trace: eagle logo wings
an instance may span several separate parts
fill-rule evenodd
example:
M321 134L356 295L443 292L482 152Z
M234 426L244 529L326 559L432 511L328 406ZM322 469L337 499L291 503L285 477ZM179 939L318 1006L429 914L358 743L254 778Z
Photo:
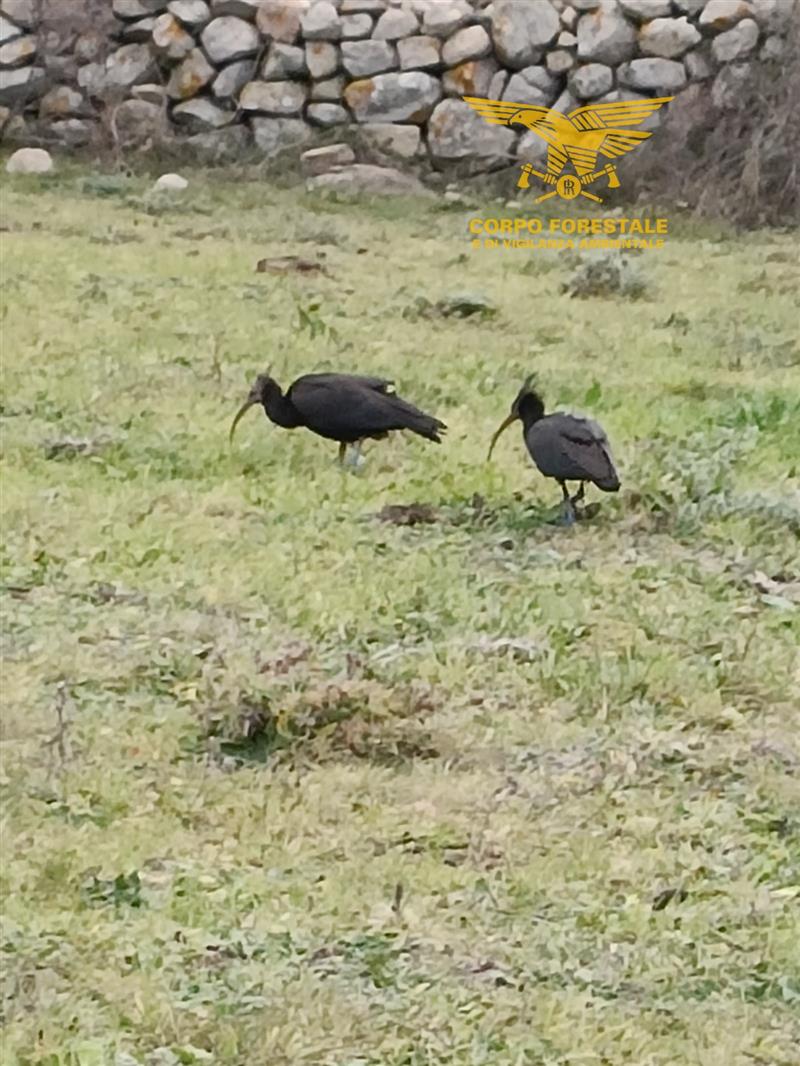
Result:
M554 188L536 199L536 204L556 195L568 200L581 195L600 203L602 198L587 191L585 187L604 175L609 177L609 188L617 188L619 183L614 162L610 162L598 169L598 156L612 161L628 153L652 135L649 131L627 128L640 124L674 97L646 98L615 102L586 104L567 114L542 106L464 96L464 101L489 123L503 125L521 124L542 138L548 144L546 172L537 171L530 163L523 164L517 187L528 188L530 176L535 176ZM569 164L573 172L564 173Z

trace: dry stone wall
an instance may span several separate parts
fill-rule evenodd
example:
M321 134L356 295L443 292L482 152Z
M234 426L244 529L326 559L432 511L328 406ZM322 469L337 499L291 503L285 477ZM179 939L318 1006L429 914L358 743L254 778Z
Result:
M566 112L584 102L679 94L687 85L701 83L713 108L735 108L738 90L754 63L782 63L800 6L798 0L361 0L103 0L16 0L0 0L0 123L6 138L27 143L85 145L108 133L121 146L182 139L210 160L233 158L250 147L269 157L309 145L320 132L350 127L378 155L410 160L429 158L438 169L454 164L480 171L517 159L537 161L545 144L532 133L485 123L461 99L465 94L549 106Z

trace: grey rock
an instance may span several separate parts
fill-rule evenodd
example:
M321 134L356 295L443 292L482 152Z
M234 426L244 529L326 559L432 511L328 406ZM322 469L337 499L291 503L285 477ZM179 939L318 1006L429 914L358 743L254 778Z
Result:
M216 129L227 125L233 120L233 112L223 108L207 97L196 97L192 99L176 105L172 111L172 116L175 123L186 127L195 132L202 132L210 128Z
M708 0L673 0L673 4L676 10L684 14L691 16L697 16L703 9Z
M660 92L674 92L685 86L687 79L685 69L681 62L659 58L641 58L618 67L618 77L620 84L636 89Z
M683 61L688 78L693 82L705 80L713 75L715 68L709 56L704 49L697 49L684 56Z
M143 144L148 141L157 141L163 139L167 131L166 118L162 104L136 98L127 100L120 104L115 113L115 124L120 143L126 147Z
M296 42L300 34L302 16L308 8L308 0L263 0L256 15L256 26L263 37L275 41L291 44Z
M308 43L305 48L305 63L313 79L323 79L331 77L338 70L340 57L338 47L333 43L322 41L314 41Z
M468 162L471 168L481 170L514 158L517 133L506 126L490 125L477 115L470 106L463 101L454 99L445 99L437 106L428 122L428 148L434 162L439 165L458 162Z
M340 105L332 103L310 103L306 110L307 118L315 125L325 128L346 124L351 121L348 111Z
M8 159L4 168L8 174L36 174L47 173L53 170L53 161L49 152L42 148L30 147L26 147L16 150Z
M59 143L73 148L82 147L90 144L98 130L97 122L84 119L73 118L53 121L50 125L50 132Z
M757 23L752 19L748 18L742 20L732 28L719 34L712 42L712 52L715 60L719 63L724 63L744 59L752 53L758 43L759 35L759 29Z
M521 4L513 0L495 0L492 11L492 35L497 55L503 64L514 69L521 69L538 61L541 57L545 48L557 37L560 27L558 15L549 4Z
M315 102L332 102L337 103L342 100L345 83L344 76L337 76L332 78L322 80L312 83L310 93L310 99Z
M492 77L487 94L488 98L497 100L502 98L509 79L508 71L501 69Z
M192 29L198 29L205 25L211 19L211 11L205 0L168 0L167 10L184 25Z
M432 196L417 178L390 167L382 167L369 164L354 164L318 176L309 180L307 184L311 191L324 190L360 196L367 195L385 195Z
M724 66L714 79L711 92L711 99L714 106L721 111L734 110L740 105L742 93L752 74L751 63L732 63Z
M77 76L77 82L79 87L84 90L90 96L96 96L102 93L105 86L105 64L98 62L93 62L80 67Z
M300 158L302 173L307 176L316 176L329 171L336 167L346 166L355 163L356 159L355 153L350 145L343 143L337 143L307 150L303 152Z
M554 102L559 90L559 80L550 73L545 67L535 65L526 68L513 75L507 85L502 99L525 104L548 106Z
M394 41L417 34L419 30L419 24L416 16L409 10L390 8L380 16L372 34L373 38L379 40Z
M419 153L421 142L421 132L418 126L387 123L364 124L360 129L361 136L366 146L379 154L406 159L412 159Z
M242 110L261 112L278 117L299 115L306 101L307 87L297 82L287 81L273 82L251 81L240 90L239 105Z
M762 29L769 33L775 33L781 35L787 34L794 21L798 16L798 7L797 0L751 0L752 14Z
M352 82L346 88L343 96L358 122L392 122L421 124L427 120L442 95L442 88L437 79L421 71L380 74L373 78Z
M560 13L560 20L565 29L570 31L573 30L577 22L578 14L574 7L570 6L566 6Z
M0 46L0 67L7 68L20 67L30 63L35 57L37 50L36 37L27 35L17 37Z
M166 99L166 91L164 87L157 83L145 83L131 88L131 97L135 99L144 100L145 102L152 103L162 106Z
M105 82L107 86L128 88L136 84L152 81L156 78L158 73L154 58L147 45L139 44L130 44L122 47L108 56L105 66Z
M303 120L294 118L254 118L251 123L255 145L262 152L271 157L297 148L308 142L312 136L312 128L306 124Z
M75 41L73 50L75 58L79 63L88 63L97 60L102 54L105 47L105 38L99 31L93 30L89 30L79 35Z
M762 47L759 53L760 60L767 63L783 61L788 56L789 48L786 39L776 34L772 34L766 38Z
M582 13L595 10L601 7L606 0L571 0L571 4L578 12Z
M715 33L729 29L742 19L752 16L752 8L746 0L708 0L698 20L700 28Z
M212 13L215 17L220 16L232 16L241 18L246 20L250 20L254 18L260 5L261 0L211 0L212 9Z
M394 69L398 66L397 52L393 44L384 41L372 40L343 42L341 46L342 64L346 72L353 78L360 78L367 77Z
M301 21L302 32L306 40L339 40L341 36L341 25L338 13L334 5L328 0L316 0L303 15Z
M445 0L440 0L436 4L425 8L423 19L422 28L424 34L442 38L448 37L469 21L472 12L469 6L463 3L449 3Z
M516 157L521 162L528 162L539 168L546 166L548 153L548 143L534 131L526 131L519 139L516 149Z
M564 48L571 49L577 47L577 38L573 33L564 31L559 34L556 40L556 46L559 48Z
M482 26L475 25L460 29L444 43L442 51L442 59L447 66L455 66L468 60L480 59L489 55L492 49L492 43L488 33Z
M255 72L254 68L255 64L253 58L234 62L222 68L214 79L211 85L212 94L219 99L237 98L240 91L253 77Z
M36 28L38 24L37 9L33 0L1 0L0 5L0 11L18 26L28 30Z
M156 23L158 17L152 16L141 20L124 24L119 39L124 43L140 43L149 41Z
M261 47L260 36L255 26L236 16L221 16L213 19L202 31L201 40L204 49L212 63L220 64L230 62L257 53Z
M237 124L218 129L192 135L183 139L181 145L183 149L188 149L193 157L199 162L208 165L217 165L240 160L250 145L250 132L245 125Z
M635 56L637 49L637 34L634 28L617 7L603 6L594 12L583 15L579 20L577 28L578 50L578 59L585 61L593 61L613 66Z
M619 5L626 14L641 23L653 19L671 15L671 7L670 0L619 0Z
M577 98L581 100L594 99L612 90L614 80L613 70L609 67L601 64L588 64L573 70L568 79L568 87Z
M266 81L281 81L307 73L306 52L302 47L274 41L270 46L267 56L262 66L261 78Z
M189 181L177 173L166 173L159 176L155 182L153 188L158 190L171 191L182 191L189 187Z
M162 57L172 60L181 60L194 48L194 40L191 35L187 33L180 21L168 11L156 18L152 31L152 41L154 50Z
M446 71L442 77L442 86L446 96L486 96L489 92L489 88L494 77L498 71L498 65L494 57L487 57L483 59L470 60Z
M368 38L372 34L373 26L373 21L370 15L365 12L342 16L340 20L341 26L341 38L344 40L354 40Z
M681 57L701 40L702 36L695 26L690 23L685 15L679 18L657 18L645 24L640 31L639 38L640 49L643 54L657 56L670 59Z
M85 117L89 111L87 102L82 93L66 85L62 85L49 90L41 99L39 107L39 117L43 119L57 119L73 117Z
M216 77L217 71L209 62L202 50L194 49L179 65L174 68L167 84L167 93L170 98L178 100L186 100L193 97L209 84Z
M441 43L437 38L427 35L421 35L407 38L398 42L397 46L400 65L402 71L434 69L441 64Z
M374 15L379 15L386 9L387 5L386 0L341 0L341 9L342 15L365 12Z
M135 20L155 14L159 14L166 9L167 0L113 0L112 11L116 17L126 20Z
M573 53L562 49L548 53L546 60L546 68L553 74L557 76L566 73L575 66L576 59Z
M560 111L564 114L568 115L579 106L579 102L570 91L569 89L565 89L558 97L552 106L554 110Z

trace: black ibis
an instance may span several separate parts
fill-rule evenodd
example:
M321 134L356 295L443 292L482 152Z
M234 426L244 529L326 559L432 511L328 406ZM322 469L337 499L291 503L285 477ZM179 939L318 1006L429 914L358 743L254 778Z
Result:
M575 505L584 498L584 484L589 481L605 492L619 491L620 483L606 435L601 426L593 420L561 412L545 414L544 402L531 376L526 379L513 403L509 414L492 437L487 460L491 457L496 442L503 431L517 419L522 422L524 442L535 465L544 476L559 481L563 495L563 522L570 525L576 520ZM579 481L579 491L571 497L567 488L567 481Z
M407 429L438 444L446 427L442 421L423 412L397 395L393 390L393 382L382 378L336 373L319 373L304 375L295 380L285 393L268 372L258 376L243 405L236 414L230 429L231 442L239 421L250 407L261 404L266 415L274 424L289 429L304 427L325 438L339 442L339 463L344 463L347 445L356 445L355 466L360 458L360 444L365 438L382 439L391 431Z

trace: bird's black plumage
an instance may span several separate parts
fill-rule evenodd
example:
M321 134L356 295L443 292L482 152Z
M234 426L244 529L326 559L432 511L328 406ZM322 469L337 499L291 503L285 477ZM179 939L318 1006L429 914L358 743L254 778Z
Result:
M406 429L438 443L447 427L440 420L423 412L391 391L394 382L382 378L336 373L320 373L300 376L284 393L279 384L268 374L259 375L245 403L235 416L230 433L231 438L240 419L250 407L259 404L263 406L266 416L275 424L285 428L305 427L320 436L339 442L341 460L347 446L369 438L378 439L386 437L390 431Z
M562 488L566 519L575 520L574 503L583 498L585 482L594 484L603 491L616 492L621 487L606 435L601 426L593 420L561 412L545 414L544 401L529 377L513 402L510 413L493 436L489 451L489 458L499 436L515 420L522 421L524 442L534 463L543 475L558 481ZM569 481L577 481L581 484L576 495L571 498L565 484Z

